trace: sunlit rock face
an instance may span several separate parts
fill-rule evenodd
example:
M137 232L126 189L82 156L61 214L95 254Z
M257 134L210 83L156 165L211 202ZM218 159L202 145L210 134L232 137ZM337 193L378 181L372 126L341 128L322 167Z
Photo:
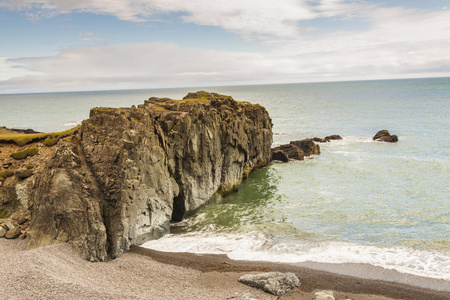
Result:
M114 258L135 245L160 237L169 231L169 223L179 221L206 203L213 197L223 197L237 189L242 180L252 171L268 164L271 160L272 124L269 115L263 107L245 102L237 102L230 97L213 93L199 92L188 94L183 100L177 101L169 99L151 98L138 107L126 108L94 108L75 135L59 142L53 155L42 172L36 176L34 191L29 203L32 214L29 247L69 241L86 260L103 261L109 255Z

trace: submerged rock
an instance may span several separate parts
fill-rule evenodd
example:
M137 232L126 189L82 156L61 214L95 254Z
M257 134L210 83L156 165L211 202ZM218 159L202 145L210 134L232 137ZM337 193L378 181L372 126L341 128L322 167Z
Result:
M331 136L326 136L324 139L328 141L333 140L342 140L343 138L339 135L329 135Z
M377 132L375 136L374 135L373 140L385 142L391 142L391 143L399 141L398 140L398 136L396 135L391 135L388 130L382 130L378 132Z
M343 138L339 135L332 135L322 138L314 137L312 140L315 142L323 143L330 142L332 140L342 140Z
M131 245L138 245L169 232L169 223L180 221L206 203L211 197L224 196L237 189L240 183L251 171L268 164L271 158L272 124L269 115L263 107L245 102L237 102L230 97L212 93L198 92L189 94L182 101L167 99L151 98L138 107L126 108L95 108L91 110L89 119L84 121L76 134L59 142L51 158L40 173L34 175L34 187L29 202L32 215L29 234L29 248L45 245L69 242L86 260L103 261L109 255L114 258L128 250Z
M283 295L289 292L294 288L300 286L301 284L297 276L293 273L267 272L269 273L253 274L249 274L241 276L238 280L240 282L253 287L264 290L266 292L279 296Z

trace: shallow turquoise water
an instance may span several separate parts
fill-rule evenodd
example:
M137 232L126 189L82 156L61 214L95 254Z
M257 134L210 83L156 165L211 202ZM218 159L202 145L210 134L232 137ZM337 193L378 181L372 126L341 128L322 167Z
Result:
M187 251L201 253L226 253L230 258L292 262L311 261L333 263L353 262L370 264L417 275L450 280L450 158L450 78L438 79L422 79L300 84L128 91L117 91L0 96L1 104L7 109L0 112L1 125L12 127L28 127L46 131L54 131L68 128L88 116L88 108L96 106L127 106L139 104L151 96L169 97L180 99L188 92L200 89L231 95L236 99L260 103L267 108L274 122L274 145L309 137L339 134L345 139L321 145L322 155L301 162L275 163L252 174L243 184L238 192L223 202L205 207L192 217L177 226L174 233L156 241L149 242L146 246L164 251ZM401 139L395 144L374 142L370 138L380 129L387 129Z

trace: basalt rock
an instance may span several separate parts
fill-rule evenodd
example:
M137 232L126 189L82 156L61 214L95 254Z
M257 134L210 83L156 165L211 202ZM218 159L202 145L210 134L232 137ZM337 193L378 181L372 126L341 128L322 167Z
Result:
M28 204L32 214L29 235L29 248L68 241L86 259L93 261L104 261L108 255L114 258L128 250L131 245L138 245L169 232L169 223L179 221L206 203L213 197L222 197L235 190L241 182L251 171L268 164L271 158L272 124L269 115L263 107L245 102L237 102L230 97L212 93L199 92L188 94L182 101L168 99L151 98L138 107L124 108L95 108L91 110L89 119L84 121L76 134L59 141L51 158L40 172L34 175L34 190Z
M396 135L391 135L388 130L382 130L378 132L377 133L373 138L373 140L393 143L398 141L398 136Z
M331 136L326 136L324 139L328 141L333 140L342 140L343 138L339 135L329 135Z
M323 138L315 137L312 140L315 142L323 143L330 142L332 140L342 140L343 138L339 135L331 135Z
M313 139L305 139L303 140L295 141L291 141L290 144L281 145L272 149L272 160L277 160L281 161L286 162L290 159L298 160L302 160L306 157L313 155L317 155L320 154L320 147L318 144L314 143Z

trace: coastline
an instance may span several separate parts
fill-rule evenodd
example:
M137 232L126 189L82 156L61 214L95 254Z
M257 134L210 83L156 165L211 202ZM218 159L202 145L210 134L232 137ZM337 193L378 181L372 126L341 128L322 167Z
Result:
M248 294L257 299L314 299L315 292L326 290L333 290L335 299L372 300L403 299L448 299L448 293L396 283L357 278L304 267L275 263L244 261L234 261L223 255L199 255L187 253L173 253L156 251L136 246L115 260L94 263L83 260L66 243L26 250L27 240L10 240L0 239L0 275L2 279L2 296L8 299L58 299L76 295L77 299L158 299L244 299ZM303 285L283 296L277 297L239 283L237 280L242 274L272 271L295 272Z
M235 273L276 271L283 272L292 272L297 275L302 283L301 287L279 298L284 299L297 299L303 294L307 294L319 290L332 290L338 292L350 294L378 295L398 299L448 299L448 291L450 291L450 283L443 280L421 277L405 274L368 265L350 264L337 264L307 263L294 265L290 264L255 261L240 261L230 259L224 255L183 253L177 252L163 252L136 246L132 246L129 252L151 257L155 260L166 264L170 264L207 272L215 271L220 272L231 272ZM416 285L409 285L404 283L374 279L382 276L389 280L397 275L406 278L408 282ZM353 276L342 274L344 269L348 272L355 271ZM435 289L440 285L445 285L440 288L446 291ZM425 288L426 284L433 288Z

